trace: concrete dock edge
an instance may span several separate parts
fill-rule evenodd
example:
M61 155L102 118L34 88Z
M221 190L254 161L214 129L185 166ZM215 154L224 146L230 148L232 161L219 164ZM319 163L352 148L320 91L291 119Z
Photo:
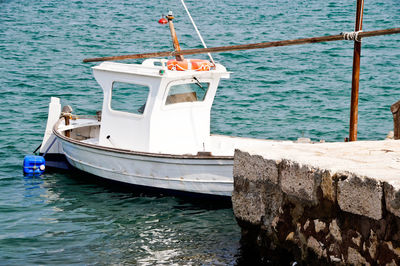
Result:
M260 254L268 254L267 250L285 249L292 253L295 260L308 262L314 260L321 262L341 264L365 264L400 265L400 141L383 142L375 142L343 145L336 148L332 145L312 144L275 144L264 151L246 151L236 150L234 160L234 188L232 199L234 214L242 230L242 240L258 249ZM349 155L353 160L345 163L347 149L362 155ZM334 150L340 155L332 155ZM293 157L291 152L296 152ZM337 157L335 161L332 157Z

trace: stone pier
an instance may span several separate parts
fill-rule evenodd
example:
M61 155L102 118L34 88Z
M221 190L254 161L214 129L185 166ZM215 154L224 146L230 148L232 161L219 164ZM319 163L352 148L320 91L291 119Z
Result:
M257 149L235 151L234 174L234 190L232 198L234 212L238 222L242 229L242 241L257 250L259 255L267 257L278 250L289 251L296 261L345 264L400 265L400 140L386 140L384 141L362 141L347 143L303 143L267 141Z

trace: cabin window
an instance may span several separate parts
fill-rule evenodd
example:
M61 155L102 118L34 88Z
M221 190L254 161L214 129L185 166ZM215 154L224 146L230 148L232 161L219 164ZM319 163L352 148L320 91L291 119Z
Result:
M149 92L149 87L141 85L135 84L126 83L118 82L114 82L112 87L111 108L112 110L127 112L142 115L144 112Z
M170 87L166 101L166 105L185 102L191 102L204 101L206 94L210 84L206 82L200 82L196 79L194 83L190 83L173 85Z

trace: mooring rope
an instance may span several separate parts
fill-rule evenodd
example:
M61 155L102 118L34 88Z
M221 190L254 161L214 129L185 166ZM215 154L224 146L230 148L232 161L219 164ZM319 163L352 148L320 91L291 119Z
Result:
M363 31L361 29L360 31L350 32L342 32L341 35L342 35L344 40L353 40L359 42L361 41L361 38L359 38L359 33Z
M356 21L355 31L351 32L342 32L341 35L342 35L344 40L352 40L357 42L361 42L361 38L359 38L359 33L362 32L362 24L364 5L364 0L359 1L361 2L357 1L357 17L360 20ZM359 15L358 13L359 11L360 13ZM360 4L361 6L358 5Z
M184 4L184 0L181 0L182 4L184 7L194 27L204 47L204 48L208 48L207 47L194 21L190 14L190 13L185 3ZM214 66L215 64L215 63L213 59L213 58L209 52L208 55L210 59L210 60L213 64Z
M56 142L57 138L55 135L54 138L51 143L48 147L46 151L43 153L42 157L45 157L48 152L54 144Z

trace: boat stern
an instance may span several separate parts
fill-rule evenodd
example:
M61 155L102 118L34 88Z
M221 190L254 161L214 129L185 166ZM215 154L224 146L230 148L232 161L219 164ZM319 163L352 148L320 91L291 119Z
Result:
M53 132L53 128L56 123L59 119L61 115L61 108L60 99L56 97L51 97L49 105L48 117L45 131L41 146L39 151L40 155L44 156L46 163L46 167L51 167L55 168L68 169L69 165L67 161L63 152L61 144Z

